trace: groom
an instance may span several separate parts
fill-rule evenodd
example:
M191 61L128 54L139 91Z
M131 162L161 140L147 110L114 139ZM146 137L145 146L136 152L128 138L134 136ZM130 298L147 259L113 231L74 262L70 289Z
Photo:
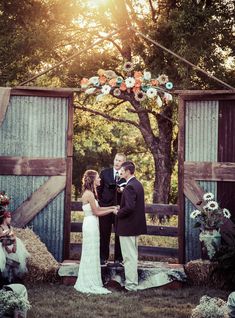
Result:
M134 174L135 172L135 166L133 162L127 161L122 164L120 171L122 177L126 179L127 183L122 195L120 209L115 213L117 217L116 226L116 233L119 235L124 264L125 276L126 279L125 284L125 291L136 291L138 284L138 273L137 269L138 261L138 248L137 241L139 234L147 234L147 228L145 214L145 209L144 190L142 185L136 178Z

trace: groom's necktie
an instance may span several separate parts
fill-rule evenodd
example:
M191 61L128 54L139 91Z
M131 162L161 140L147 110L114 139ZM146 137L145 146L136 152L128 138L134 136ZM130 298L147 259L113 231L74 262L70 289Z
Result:
M115 177L115 182L117 183L118 182L120 177L119 176L118 170L117 172L116 170Z

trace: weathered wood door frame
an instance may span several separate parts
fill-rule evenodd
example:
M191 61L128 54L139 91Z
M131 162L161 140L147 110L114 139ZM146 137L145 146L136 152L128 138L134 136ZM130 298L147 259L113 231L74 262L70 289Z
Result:
M11 96L24 96L47 97L60 97L68 99L68 106L67 115L68 117L66 137L66 158L38 158L20 157L0 156L0 175L36 176L48 176L49 178L45 183L19 206L16 210L12 212L12 224L16 226L23 227L29 222L47 205L62 191L65 190L64 215L64 237L63 258L69 258L70 229L71 207L72 170L73 144L72 146L73 130L73 91L70 89L52 89L32 87L20 87L11 90Z
M235 182L235 162L229 162L186 162L185 159L185 117L186 101L194 101L198 100L202 101L209 100L235 100L235 90L213 91L176 91L179 95L178 99L179 103L179 132L178 155L178 181L179 213L179 259L180 263L185 263L185 196L196 206L197 203L202 200L202 196L204 192L197 182L198 180L215 181L226 181ZM201 202L200 206L197 205L197 209L205 203Z

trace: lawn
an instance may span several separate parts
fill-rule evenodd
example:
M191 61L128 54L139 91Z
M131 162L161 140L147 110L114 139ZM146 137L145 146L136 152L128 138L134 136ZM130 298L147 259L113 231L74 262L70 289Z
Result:
M35 285L28 285L29 299L32 307L28 314L28 318L49 318L53 317L60 318L64 317L71 318L115 318L138 318L142 317L149 318L183 318L190 317L191 311L199 302L200 297L206 294L212 297L219 297L227 301L229 292L213 289L190 287L174 290L167 290L155 288L133 293L125 293L115 291L109 295L96 296L86 295L79 293L71 286L66 286L59 284L39 284Z

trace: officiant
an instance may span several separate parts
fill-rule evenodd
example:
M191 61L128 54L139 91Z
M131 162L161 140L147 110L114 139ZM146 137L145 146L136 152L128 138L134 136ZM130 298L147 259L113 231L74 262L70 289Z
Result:
M125 179L120 178L119 171L121 167L122 163L126 161L126 156L120 152L115 155L113 166L112 168L107 168L101 171L100 177L101 179L101 185L97 188L98 196L98 201L100 206L104 207L116 205L120 205L121 198L122 192L124 188L126 183ZM110 240L112 229L113 224L114 226L116 216L113 213L108 215L99 217L100 237L100 254L101 266L106 266L109 259L110 253ZM117 266L121 265L123 259L121 252L119 237L115 234L114 257L114 264Z

